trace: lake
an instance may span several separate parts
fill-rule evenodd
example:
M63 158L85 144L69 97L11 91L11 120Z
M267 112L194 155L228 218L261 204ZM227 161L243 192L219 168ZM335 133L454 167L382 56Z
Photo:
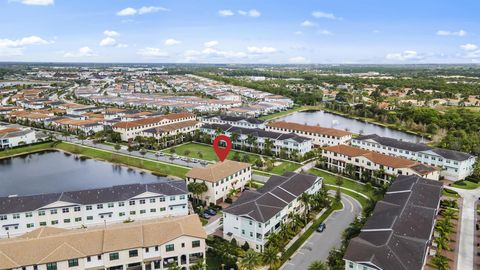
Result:
M385 127L366 122L365 122L320 110L321 111L308 111L298 112L275 119L274 121L284 121L312 125L319 125L323 127L347 130L354 133L366 135L369 134L376 134L380 136L389 137L406 141L415 142L422 142L422 138L422 137ZM427 142L424 138L423 142Z
M24 155L5 159L0 159L0 197L11 195L28 195L69 191L106 187L117 185L137 183L146 183L161 182L169 180L167 177L159 177L149 173L136 170L123 166L93 159L84 158L71 154L53 150Z

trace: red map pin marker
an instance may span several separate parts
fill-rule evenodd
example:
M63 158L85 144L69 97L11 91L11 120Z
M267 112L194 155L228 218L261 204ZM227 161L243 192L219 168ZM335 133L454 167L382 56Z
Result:
M232 144L232 143L229 137L225 135L219 135L214 139L213 144L213 146L219 160L223 162L228 155L229 151L231 150ZM218 145L220 141L224 141L226 143L226 147L222 148Z

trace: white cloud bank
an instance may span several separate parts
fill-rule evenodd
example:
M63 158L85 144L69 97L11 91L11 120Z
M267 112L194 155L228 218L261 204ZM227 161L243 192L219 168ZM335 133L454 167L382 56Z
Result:
M218 15L222 17L227 17L235 15L233 14L235 13L231 10L219 10L218 13Z
M147 47L137 51L137 55L138 54L146 58L163 58L168 56L169 55L167 52L163 51L159 48L151 47Z
M26 46L37 45L44 45L52 43L40 37L36 36L30 36L28 37L22 37L24 38L13 40L15 39L0 39L0 55L5 56L14 56L23 55L23 52Z
M461 45L460 48L466 51L472 51L478 49L478 46L474 44L469 43L467 44Z
M252 9L248 11L240 10L239 9L238 14L242 16L256 17L260 17L261 15L261 14L258 10L254 9Z
M12 0L15 2L19 2L25 5L30 5L43 6L54 5L54 0Z
M142 15L152 13L156 13L162 11L169 11L168 9L163 7L157 6L143 6L138 9L130 7L125 8L117 12L117 15L120 16L127 16Z
M210 40L212 41L208 41L204 43L204 47L214 47L218 45L219 43L219 41L215 40Z
M260 47L250 46L246 48L249 53L260 54L267 54L274 53L278 50L276 48L270 47Z
M439 36L457 36L462 37L467 35L467 32L463 30L455 31L440 30L435 33Z
M312 16L316 18L330 19L333 20L342 20L342 18L340 17L335 16L333 13L329 13L320 11L314 11L313 13L312 11Z
M418 54L416 51L412 50L405 50L405 51L398 53L391 53L386 55L386 59L388 60L399 61L411 61L420 60L424 59L424 57Z
M86 46L82 47L75 52L68 52L64 54L64 57L67 58L76 58L89 57L96 56L96 55L93 51L93 50Z
M164 41L164 43L165 46L172 46L177 45L182 43L181 41L171 38Z

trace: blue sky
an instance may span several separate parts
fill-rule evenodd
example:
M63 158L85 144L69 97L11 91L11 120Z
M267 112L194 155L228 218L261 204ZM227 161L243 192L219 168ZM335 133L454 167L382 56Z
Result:
M406 0L398 1L370 0L176 0L0 0L0 61L107 62L206 63L480 63L480 1L470 0Z

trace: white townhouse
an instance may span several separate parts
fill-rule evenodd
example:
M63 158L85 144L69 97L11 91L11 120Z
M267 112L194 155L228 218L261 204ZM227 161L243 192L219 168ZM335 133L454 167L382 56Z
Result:
M282 223L287 221L289 213L302 211L302 205L299 199L303 193L314 194L321 190L323 178L312 175L300 174L286 171L283 175L270 177L263 187L257 190L247 190L229 207L224 210L223 221L223 237L227 240L235 239L241 245L247 242L249 247L259 252L262 252L270 234L279 230Z
M0 238L16 236L46 226L68 229L123 222L184 215L188 215L188 193L186 183L182 181L170 181L161 183L143 184L133 184L86 190L26 196L20 196L0 197Z
M399 175L416 175L433 180L439 180L439 171L437 168L414 161L398 157L390 156L347 145L338 145L324 148L322 155L324 157L327 168L338 172L351 173L358 179L368 180L370 179L388 182L395 177Z
M227 198L229 193L233 190L237 192L243 191L245 186L250 179L251 181L252 172L250 163L246 163L229 160L224 160L223 162L219 162L215 164L211 164L206 167L196 167L191 169L186 175L186 183L193 183L195 182L199 183L204 182L208 188L208 191L204 193L199 198L209 204L218 204L223 202Z
M448 180L455 181L461 180L467 177L473 173L476 160L476 157L467 153L439 148L434 148L424 144L418 143L413 143L380 136L372 134L373 135L367 135L352 139L351 144L354 146L364 149L392 156L397 156L416 161L429 165L441 168L440 176Z
M206 247L205 240L207 236L197 215L189 215L187 216L166 218L130 223L117 224L106 226L98 226L85 229L70 230L48 227L39 228L14 239L8 239L0 240L0 270L96 270L105 269L112 270L135 269L149 270L162 269L169 269L176 266L182 269L190 269L193 265L205 263Z
M227 124L223 125L217 124L205 124L201 128L202 132L206 133L212 136L212 140L217 135L218 131L230 137L234 134L238 135L238 139L232 142L237 148L246 147L258 147L258 149L263 149L268 139L272 144L271 150L275 155L279 155L282 150L283 150L289 155L295 152L301 157L312 150L312 140L308 138L291 133L287 134L262 130L263 129L237 127ZM251 145L248 139L249 137L255 140Z
M0 149L10 148L25 145L31 144L37 142L36 133L33 129L23 127L21 128L17 125L8 125L4 126L0 126Z
M330 146L342 144L346 144L350 141L352 137L352 133L347 131L330 128L326 128L318 126L313 126L300 124L291 122L280 121L278 122L271 122L266 125L266 130L269 131L284 133L292 133L312 139L312 143L317 146Z
M201 127L201 122L194 120L185 121L176 123L169 124L141 131L138 135L145 137L153 137L158 141L164 137L174 136L184 134L192 134Z
M238 116L224 115L219 115L217 116L206 117L202 119L203 124L204 123L211 124L220 124L222 125L227 124L238 127L246 128L250 128L265 129L265 126L264 121L256 119L257 118L250 118Z
M121 138L124 142L134 138L139 135L142 131L166 125L170 124L183 122L188 121L195 121L196 117L194 114L186 112L179 113L175 113L136 120L134 121L120 122L113 125L113 131L121 133Z

